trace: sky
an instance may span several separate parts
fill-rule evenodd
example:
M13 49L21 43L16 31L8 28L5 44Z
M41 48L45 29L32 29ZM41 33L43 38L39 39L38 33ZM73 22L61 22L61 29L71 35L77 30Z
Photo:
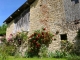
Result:
M16 10L23 4L24 4L26 0L0 0L0 27L6 19Z

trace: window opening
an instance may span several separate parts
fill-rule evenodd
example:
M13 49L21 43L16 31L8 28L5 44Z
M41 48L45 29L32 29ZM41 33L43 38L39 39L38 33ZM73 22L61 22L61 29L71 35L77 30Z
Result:
M61 39L62 40L67 40L67 34L62 34L60 35Z

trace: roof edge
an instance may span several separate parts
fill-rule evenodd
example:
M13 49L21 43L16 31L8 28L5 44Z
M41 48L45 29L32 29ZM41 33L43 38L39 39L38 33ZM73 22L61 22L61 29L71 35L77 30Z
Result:
M27 0L27 1L14 12L2 23L4 23L8 24L9 23L18 16L26 9L36 0Z

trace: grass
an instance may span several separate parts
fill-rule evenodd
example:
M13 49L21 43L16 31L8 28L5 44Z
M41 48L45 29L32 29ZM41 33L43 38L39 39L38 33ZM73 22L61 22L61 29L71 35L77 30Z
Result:
M19 57L21 58L17 58L10 56L9 55L9 60L67 60L63 58L64 59L60 58L61 59L55 58L35 58L37 57L31 58L23 58Z

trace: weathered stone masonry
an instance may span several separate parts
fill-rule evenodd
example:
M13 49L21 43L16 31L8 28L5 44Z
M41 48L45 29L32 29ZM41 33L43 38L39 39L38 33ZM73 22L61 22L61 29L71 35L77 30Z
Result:
M55 37L53 38L57 40L55 41L53 41L50 45L49 50L53 50L52 51L60 48L60 43L61 39L60 35L63 34L67 34L67 40L71 42L73 42L74 38L75 40L77 30L79 26L79 24L77 25L75 25L73 21L75 20L79 20L80 18L79 16L80 14L79 8L80 9L79 7L80 3L75 4L75 2L70 0L37 0L31 5L30 14L30 33L29 31L30 34L35 31L35 30L40 29L43 27L47 28L47 30L52 32L53 35L54 33ZM55 35L56 33L58 30L59 32L59 34Z
M61 43L60 45L61 37L62 34L67 36L67 40L73 43L75 39L77 32L78 28L79 30L80 24L75 24L75 20L76 21L80 20L80 10L79 12L80 8L80 0L79 1L78 3L75 3L75 1L67 0L35 0L30 6L30 15L29 20L30 18L29 23L29 35L31 35L34 31L42 28L43 27L47 29L47 31L51 31L51 33L55 35L52 42L49 46L49 51L52 51L60 49ZM8 27L6 35L7 35L8 38L8 36L12 31L14 28L14 27L11 26L15 26L14 25L14 21L12 24L11 22L7 25L10 25L11 27ZM30 1L32 0L28 0Z
M37 0L31 5L30 14L30 33L31 33L36 30L39 29L41 29L43 27L47 28L47 30L52 32L52 34L55 34L57 30L58 32L59 30L59 34L62 33L63 33L63 31L61 27L56 24L62 24L62 22L64 19L64 13L62 0ZM53 41L50 45L49 49L52 50L59 49L60 47L60 36L58 35L56 35L54 39L56 39L56 41Z

